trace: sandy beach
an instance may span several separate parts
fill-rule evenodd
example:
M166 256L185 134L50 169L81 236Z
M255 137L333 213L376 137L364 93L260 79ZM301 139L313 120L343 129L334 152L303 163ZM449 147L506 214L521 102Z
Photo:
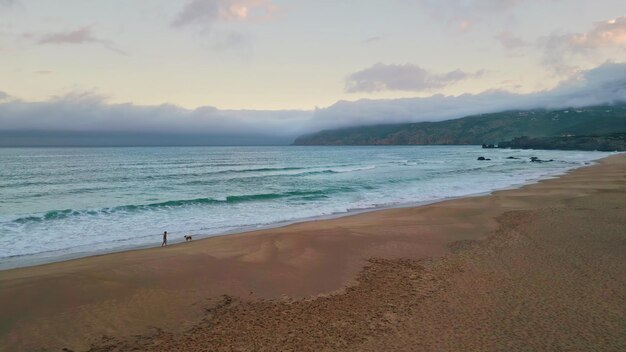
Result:
M0 271L0 351L289 351L544 351L624 351L626 346L626 154L618 154L560 177L515 189L496 192L490 195L452 200L421 207L390 209L333 219L294 224L285 227L205 239L158 248L129 251L24 268Z

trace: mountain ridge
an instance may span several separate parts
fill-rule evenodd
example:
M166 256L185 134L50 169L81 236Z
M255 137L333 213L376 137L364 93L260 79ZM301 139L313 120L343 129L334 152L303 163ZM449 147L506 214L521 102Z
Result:
M296 138L293 145L413 145L490 144L495 144L523 136L533 138L578 135L600 135L626 131L626 103L573 108L516 110L466 116L456 119L434 122L421 122L394 124L385 124L351 127L321 131Z

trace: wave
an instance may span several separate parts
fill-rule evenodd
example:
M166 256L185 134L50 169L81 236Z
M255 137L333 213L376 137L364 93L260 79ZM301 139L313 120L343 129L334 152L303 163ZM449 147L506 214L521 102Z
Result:
M200 173L189 174L185 174L179 175L184 177L191 176L202 176L211 175L232 174L230 173L236 174L243 173L264 172L281 171L285 171L302 170L307 168L301 167L265 167L261 168L257 168L235 169L227 169L223 170L211 171Z
M236 169L228 169L204 172L186 173L179 173L139 175L131 178L127 176L119 177L112 177L94 178L89 181L94 182L105 182L109 183L125 181L144 181L167 180L173 180L191 177L202 177L214 175L235 174L241 174L258 172L258 173L278 171L286 171L305 170L305 167L266 167L264 168ZM31 181L20 181L4 184L0 184L0 188L30 187L35 186L62 185L72 184L74 181L61 179L53 182L43 180ZM82 193L90 191L90 189L73 190L67 193ZM199 181L191 181L191 184ZM231 165L236 167L236 164ZM61 175L57 173L57 176ZM67 173L69 176L71 173Z
M368 165L370 166L358 167L347 167L329 168L321 170L307 171L298 173L294 173L271 175L274 176L294 176L314 174L333 173L337 173L354 172L374 169L377 167L374 165ZM259 172L284 171L291 171L312 169L307 167L287 167L283 168L259 168L255 169L233 170L224 170L216 172L209 173L207 174L228 173L236 173Z
M370 166L359 167L349 168L345 168L329 169L332 171L336 173L354 172L374 169L377 167L374 165L368 165Z
M31 216L21 217L11 221L14 223L19 224L25 224L35 222L58 220L80 216L93 216L108 215L114 213L124 213L153 210L167 208L176 208L203 205L232 204L279 199L284 198L294 198L310 200L327 198L329 193L353 191L347 187L340 187L335 189L304 191L292 191L280 193L270 193L239 195L232 195L221 199L211 198L202 198L179 200L173 200L162 202L148 204L134 205L126 205L108 208L103 208L95 210L76 210L72 209L56 210L49 211L40 216Z
M361 171L377 168L373 165L362 167L341 167L310 171L305 171L302 170L311 170L311 167L273 167L238 169L229 169L213 171L190 173L176 173L168 174L139 176L131 178L126 176L120 177L94 178L91 182L104 182L111 183L123 181L144 181L167 180L174 180L192 177L203 177L215 175L234 174L259 173L293 171L304 171L304 172L268 174L249 177L284 176L297 176L319 174L330 174ZM19 181L14 183L0 184L0 188L30 187L35 186L62 185L71 184L73 181L58 180L53 182L41 180L43 181ZM79 189L70 189L64 193L87 193L91 191L101 191L101 188L83 188ZM213 182L212 180L205 179L189 181L182 184L186 185L201 185ZM35 196L43 196L48 195L48 193L32 195Z
M298 174L298 175L302 175L325 174L333 174L353 172L363 171L375 169L377 167L374 165L369 165L371 166L358 167L332 168L321 170L311 171Z
M305 170L305 167L268 167L264 168L258 168L236 169L227 169L203 172L185 173L175 173L154 175L150 175L137 178L137 180L147 180L151 181L158 180L168 180L185 179L191 177L201 177L234 174L259 173L280 171L284 171Z
M375 169L377 166L371 165L372 166L348 168L350 167L342 168L334 168L320 169L311 171L307 171L291 173L281 173L260 175L239 177L228 179L229 180L235 180L260 178L273 177L298 177L311 175L330 174L338 174L342 173L363 171L368 170ZM208 179L204 179L202 180L198 180L190 181L182 183L184 185L209 185L214 183L215 181ZM281 169L272 169L272 171L279 170L305 170L308 168L294 168L288 169L285 168ZM257 171L260 169L256 169Z
M417 165L417 162L411 161L404 159L406 160L393 160L388 162L391 164L395 164L405 166L413 166Z

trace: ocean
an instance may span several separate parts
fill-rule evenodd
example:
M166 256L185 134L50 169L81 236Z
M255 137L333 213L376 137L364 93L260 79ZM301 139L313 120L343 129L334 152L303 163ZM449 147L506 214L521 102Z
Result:
M489 192L547 178L587 164L609 154L600 152L482 149L478 146L372 146L316 147L282 146L278 147L130 147L108 148L0 148L0 269L29 265L114 251L160 245L163 231L168 231L170 243L181 242L187 233L199 238L278 225L301 220L340 215L370 209L427 203L445 199ZM530 156L555 160L547 163L530 163ZM476 161L480 155L492 160Z

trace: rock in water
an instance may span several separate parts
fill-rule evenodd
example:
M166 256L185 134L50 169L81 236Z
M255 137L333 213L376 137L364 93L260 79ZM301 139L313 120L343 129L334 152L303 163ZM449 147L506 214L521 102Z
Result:
M542 163L545 162L550 162L554 161L553 159L547 160L542 160L537 157L531 157L530 160L532 162Z

